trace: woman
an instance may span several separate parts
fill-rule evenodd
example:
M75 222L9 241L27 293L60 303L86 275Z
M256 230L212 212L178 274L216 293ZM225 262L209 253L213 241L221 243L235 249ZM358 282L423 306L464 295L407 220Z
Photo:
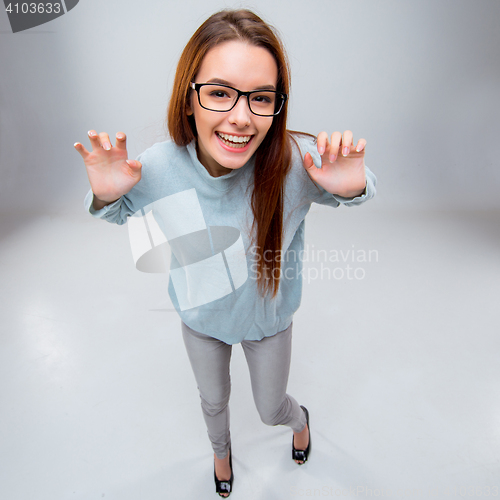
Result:
M117 133L114 148L107 133L89 132L93 152L88 152L79 142L74 145L84 160L92 187L86 198L86 208L95 216L119 224L146 206L152 206L154 217L172 245L172 261L169 285L170 298L180 315L184 341L200 392L202 410L214 452L214 477L218 494L227 497L231 491L233 479L228 403L230 391L229 363L232 345L241 342L249 367L254 399L262 421L269 425L286 425L292 428L292 458L299 464L306 462L311 448L308 411L286 392L290 361L293 314L300 304L302 262L297 257L304 246L304 219L312 202L333 206L361 204L375 195L376 176L364 165L365 139L360 139L354 149L352 132L320 133L317 137L286 131L289 73L284 47L272 28L249 10L219 11L204 22L191 38L180 57L168 111L168 127L172 140L156 144L134 160L127 160L125 133ZM202 250L204 240L210 252Z

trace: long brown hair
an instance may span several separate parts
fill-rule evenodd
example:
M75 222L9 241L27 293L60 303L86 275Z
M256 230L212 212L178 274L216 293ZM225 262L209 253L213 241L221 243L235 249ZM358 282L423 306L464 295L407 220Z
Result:
M173 141L180 146L188 145L197 135L194 116L187 116L187 111L190 100L190 84L198 72L205 54L213 47L226 41L239 40L267 49L273 56L278 68L277 90L288 95L290 88L290 70L284 47L274 28L266 23L250 10L223 10L211 16L201 25L188 42L181 55L177 68L167 115L168 131ZM287 100L280 113L274 117L270 128L255 154L254 182L251 203L254 218L252 228L256 259L258 288L261 294L266 295L270 291L274 298L278 292L281 270L280 261L283 232L284 185L291 161L291 145L286 127L287 115Z

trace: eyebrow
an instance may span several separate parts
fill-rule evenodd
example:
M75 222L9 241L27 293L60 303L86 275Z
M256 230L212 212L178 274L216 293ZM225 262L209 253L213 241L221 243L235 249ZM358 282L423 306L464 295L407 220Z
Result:
M208 79L207 83L216 83L233 87L235 86L231 83L225 80L218 78L213 78L209 80ZM256 90L271 90L275 91L276 89L274 85L261 85L263 86L258 86Z

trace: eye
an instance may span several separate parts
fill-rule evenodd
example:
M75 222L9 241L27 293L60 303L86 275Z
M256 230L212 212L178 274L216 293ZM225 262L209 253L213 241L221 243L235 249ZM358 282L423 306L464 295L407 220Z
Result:
M212 97L219 98L221 98L228 97L228 96L227 92L217 89L219 90L215 90L211 91L209 95Z
M253 99L255 102L260 103L267 104L272 102L270 97L266 95L258 95L253 98Z

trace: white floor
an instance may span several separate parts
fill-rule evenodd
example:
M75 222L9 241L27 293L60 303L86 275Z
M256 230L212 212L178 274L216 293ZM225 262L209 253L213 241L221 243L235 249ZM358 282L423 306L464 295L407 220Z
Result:
M389 212L375 211L366 207L331 209L315 206L307 220L307 240L310 252L305 275L302 305L294 319L294 350L288 392L310 409L312 450L309 462L300 468L291 459L291 430L285 427L268 427L261 423L253 403L246 364L239 344L233 349L231 410L235 500L333 497L452 498L500 496L500 315L500 212ZM0 344L0 498L8 500L141 500L218 498L214 490L212 453L201 413L196 386L181 339L179 319L167 297L167 276L139 273L133 266L126 227L95 220L82 211L75 216L40 216L18 220L1 218L0 253ZM357 262L365 251L367 262ZM323 268L323 278L315 276Z

